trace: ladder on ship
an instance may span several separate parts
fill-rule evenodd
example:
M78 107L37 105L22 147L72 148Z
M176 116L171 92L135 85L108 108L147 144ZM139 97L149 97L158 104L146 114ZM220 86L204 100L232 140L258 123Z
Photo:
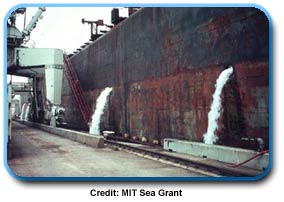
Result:
M78 110L79 111L85 126L86 127L88 127L88 124L90 120L92 114L91 113L90 108L84 98L83 90L82 89L76 73L70 60L68 55L64 54L64 73L67 79L72 92L75 103Z

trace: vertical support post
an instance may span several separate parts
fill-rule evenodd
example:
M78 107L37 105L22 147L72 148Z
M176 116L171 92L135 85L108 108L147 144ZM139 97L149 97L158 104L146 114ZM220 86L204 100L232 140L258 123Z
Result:
M12 138L11 130L12 120L11 108L12 96L12 88L11 81L8 85L8 104L7 102L8 106L7 105L8 109L8 143L10 143Z
M38 101L37 86L37 78L35 75L33 78L33 90L34 104L33 103L34 109L33 108L34 112L34 118L33 116L34 121L38 120L39 116L38 111Z

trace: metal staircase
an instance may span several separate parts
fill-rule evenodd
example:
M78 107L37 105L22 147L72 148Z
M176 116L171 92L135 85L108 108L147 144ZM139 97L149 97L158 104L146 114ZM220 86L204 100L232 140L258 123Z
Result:
M83 90L82 89L79 81L75 71L69 58L68 55L64 54L64 73L68 81L70 87L72 91L73 96L75 101L76 106L83 120L85 126L88 127L88 124L90 120L92 114L90 110L90 108L84 98Z

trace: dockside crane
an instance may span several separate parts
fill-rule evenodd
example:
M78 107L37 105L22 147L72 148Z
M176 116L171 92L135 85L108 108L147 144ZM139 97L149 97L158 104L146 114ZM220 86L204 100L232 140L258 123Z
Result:
M22 76L31 78L32 82L32 115L33 121L42 123L45 122L54 127L61 123L64 117L64 109L61 105L62 82L63 78L63 50L52 48L30 48L25 45L38 22L46 8L40 7L25 28L21 32L16 26L16 20L18 15L22 15L26 13L26 8L19 8L12 12L7 21L7 74L10 75ZM10 110L12 97L13 93L12 84L10 83L7 88L8 92L8 142L11 142L11 114Z

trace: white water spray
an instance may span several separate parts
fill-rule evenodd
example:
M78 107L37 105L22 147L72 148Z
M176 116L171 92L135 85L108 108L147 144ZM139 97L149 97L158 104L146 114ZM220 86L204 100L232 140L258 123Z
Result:
M96 102L96 108L94 113L92 117L92 122L89 131L90 134L99 135L100 133L100 120L101 116L103 113L107 100L108 96L112 90L112 88L110 87L106 87L100 94Z
M23 120L28 121L29 117L30 107L29 103L27 107L26 106L25 115L25 119Z
M233 72L233 67L231 66L227 69L223 70L216 81L215 87L216 87L215 91L213 95L213 102L212 102L210 111L208 114L208 125L207 132L203 135L204 139L203 140L205 144L214 144L218 139L218 138L215 134L216 129L218 128L218 124L217 122L220 115L221 105L221 96L222 90L224 86L228 80L230 76Z
M21 120L23 121L25 118L26 107L28 107L26 105L28 104L24 103L21 110L20 119Z

